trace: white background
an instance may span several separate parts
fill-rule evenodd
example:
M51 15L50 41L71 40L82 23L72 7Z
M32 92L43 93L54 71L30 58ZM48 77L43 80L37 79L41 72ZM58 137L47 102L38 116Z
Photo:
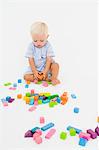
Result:
M24 1L20 0L14 1L10 0L2 1L1 10L1 44L0 63L1 67L0 72L0 77L1 83L7 82L9 81L16 82L18 78L22 77L24 66L27 64L25 58L24 60L24 55L29 42L31 42L30 32L30 27L32 23L39 20L44 21L48 24L49 28L49 33L50 35L49 40L53 46L55 50L56 57L56 61L60 63L60 72L59 77L62 84L56 87L51 87L45 90L55 93L60 93L60 94L66 90L70 93L75 92L78 96L78 102L74 103L71 99L65 110L61 106L54 109L55 110L50 110L47 106L41 107L45 111L43 112L39 109L31 116L27 110L27 106L22 103L17 102L11 106L8 110L4 110L1 104L0 113L2 114L1 125L2 134L1 135L2 140L0 146L8 148L15 148L19 147L23 148L23 149L27 147L31 148L35 147L38 149L43 149L47 147L55 149L60 147L67 148L71 150L77 149L77 150L81 149L78 145L78 139L74 139L75 143L73 143L72 138L73 137L69 138L67 143L60 141L58 136L59 136L60 131L65 130L67 125L74 125L79 127L84 130L90 128L94 129L97 125L96 121L97 115L97 75L98 77L97 68L97 11L95 2L71 2L66 2L62 0L55 1L41 1L37 0L33 1ZM37 123L40 115L45 115L47 122L55 121L58 132L56 136L53 140L46 142L39 146L34 144L32 141L28 141L24 140L23 135L25 131L31 128L33 119ZM87 144L86 150L90 150L97 149L97 139ZM79 115L75 116L72 112L73 107L77 104L79 106L81 111ZM1 92L0 98L8 94L1 85ZM40 87L34 87L40 91ZM21 92L25 91L21 88L20 88ZM49 113L45 113L47 109ZM66 118L62 115L65 114Z

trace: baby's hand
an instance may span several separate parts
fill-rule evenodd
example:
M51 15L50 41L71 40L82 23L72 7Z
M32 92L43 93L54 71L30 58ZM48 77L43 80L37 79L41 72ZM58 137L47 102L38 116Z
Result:
M37 79L38 79L38 71L36 69L34 72L34 78Z
M43 75L43 79L45 80L47 76L47 72L46 71L42 71Z
M44 77L42 72L38 72L38 78L39 80L43 80Z

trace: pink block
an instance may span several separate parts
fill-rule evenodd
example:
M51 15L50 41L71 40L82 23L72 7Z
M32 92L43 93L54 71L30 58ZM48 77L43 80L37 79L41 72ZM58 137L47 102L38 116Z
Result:
M39 137L36 137L35 142L38 144L42 143L42 139L39 135Z
M40 117L40 123L45 123L45 121L44 117Z
M90 140L91 139L90 134L82 132L80 132L79 135L80 138L84 138L88 140Z
M16 87L11 87L8 89L12 90L16 90Z
M37 134L42 135L42 131L39 129L35 131L37 132L35 133L39 133Z
M52 129L46 134L45 138L49 139L55 134L56 130L54 129Z
M44 81L42 85L45 87L48 87L48 83Z
M8 106L8 102L3 102L3 106Z
M40 136L38 132L37 134L36 131L33 135L33 140L37 140L35 139Z
M34 101L34 105L38 105L38 101L36 101L38 100Z
M33 106L29 108L29 111L33 111L37 108L34 106Z
M34 94L34 89L32 89L31 92L31 94Z
M38 80L36 79L33 81L36 85L38 82Z

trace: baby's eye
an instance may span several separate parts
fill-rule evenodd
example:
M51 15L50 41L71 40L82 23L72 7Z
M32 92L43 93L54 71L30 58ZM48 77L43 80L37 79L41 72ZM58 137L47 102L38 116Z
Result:
M37 40L34 40L34 42L37 42Z
M39 40L42 42L44 42L44 40Z

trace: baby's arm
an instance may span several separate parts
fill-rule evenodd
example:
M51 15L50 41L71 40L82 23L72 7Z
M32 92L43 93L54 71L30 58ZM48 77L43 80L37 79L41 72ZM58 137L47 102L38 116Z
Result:
M35 58L28 58L29 62L29 64L33 72L35 78L38 78L38 72L35 66L34 59Z

